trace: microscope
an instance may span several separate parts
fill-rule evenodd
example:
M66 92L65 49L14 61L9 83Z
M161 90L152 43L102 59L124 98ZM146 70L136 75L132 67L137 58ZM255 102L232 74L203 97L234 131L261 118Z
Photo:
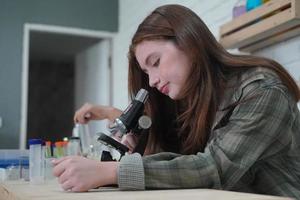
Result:
M140 89L134 99L120 116L114 120L113 124L109 126L110 136L103 133L98 133L98 141L106 146L111 149L118 151L120 154L120 159L113 159L113 156L111 155L111 151L102 150L101 161L115 161L120 160L122 156L123 156L129 151L128 147L124 145L115 139L117 136L121 139L123 135L127 134L130 132L139 138L139 141L134 149L132 153L139 153L143 155L147 144L149 132L150 127L152 122L149 116L143 115L145 102L147 101L148 97L148 91L144 89Z

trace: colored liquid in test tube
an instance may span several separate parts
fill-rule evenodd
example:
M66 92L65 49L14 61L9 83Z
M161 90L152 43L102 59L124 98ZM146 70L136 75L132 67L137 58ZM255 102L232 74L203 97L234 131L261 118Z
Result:
M60 158L64 156L63 142L61 141L57 141L59 142L55 142L55 146L54 155L56 158Z
M45 157L48 158L52 157L51 148L51 141L46 141L45 153Z

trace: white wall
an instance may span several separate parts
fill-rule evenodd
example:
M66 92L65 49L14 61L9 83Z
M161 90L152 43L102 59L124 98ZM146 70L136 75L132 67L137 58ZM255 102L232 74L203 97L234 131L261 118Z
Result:
M84 103L89 102L94 104L109 105L110 88L109 84L110 82L109 77L109 73L108 62L110 45L108 40L99 40L99 42L78 54L76 57L76 62L75 66L76 71L75 92L75 105L76 109L80 108ZM106 130L107 121L93 121L88 125L90 125L91 133L95 133L101 131Z
M205 22L216 38L219 38L219 26L231 20L232 13L232 9L237 0L159 0L151 1L141 0L119 0L119 32L115 38L113 54L113 105L123 109L128 105L127 80L127 66L128 68L127 57L128 48L131 39L139 24L152 10L161 5L168 4L180 4L189 7L199 15L201 19ZM274 59L286 67L291 73L297 81L300 81L300 36L289 40L266 48L259 51L255 52L256 55L260 55Z
M288 40L278 43L260 50L254 53L254 54L263 56L271 58L277 61L285 67L290 73L297 82L300 82L300 36L298 36Z

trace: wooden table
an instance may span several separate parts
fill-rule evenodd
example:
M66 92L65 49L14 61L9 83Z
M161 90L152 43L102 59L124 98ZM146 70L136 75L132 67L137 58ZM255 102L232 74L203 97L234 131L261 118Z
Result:
M285 198L272 196L260 195L244 193L224 191L208 189L196 189L174 190L163 190L141 191L121 191L116 188L111 188L105 187L87 192L80 193L68 192L62 190L56 181L47 182L47 183L39 185L32 185L28 182L20 181L11 181L2 183L0 184L0 200L63 200L116 200L128 200L139 199L148 200L168 199L177 200L191 200L195 199L200 200L205 200L209 199L216 200L282 200L287 200L291 198Z

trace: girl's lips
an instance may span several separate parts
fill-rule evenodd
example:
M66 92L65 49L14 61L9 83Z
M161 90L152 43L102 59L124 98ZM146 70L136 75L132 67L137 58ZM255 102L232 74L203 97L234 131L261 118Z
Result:
M168 84L164 85L164 86L160 88L160 92L164 94L168 94L169 93L169 89L167 85Z

